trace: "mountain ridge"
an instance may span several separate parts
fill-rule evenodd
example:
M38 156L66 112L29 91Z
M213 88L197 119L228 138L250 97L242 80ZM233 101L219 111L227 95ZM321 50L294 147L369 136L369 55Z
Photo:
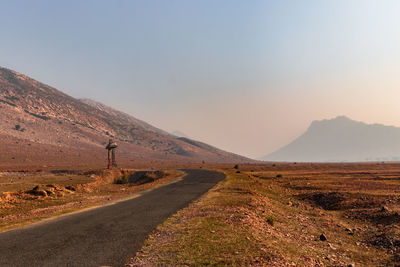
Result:
M272 153L262 158L262 160L275 161L323 162L337 162L346 161L350 162L367 161L391 161L400 160L400 128L376 123L370 124L352 120L345 116L339 116L329 120L317 120L312 122L306 131L292 142Z
M86 99L78 100L54 88L15 71L0 67L0 144L3 148L0 154L0 165L15 164L20 166L40 164L61 166L64 160L73 164L80 164L84 161L90 161L90 165L99 166L105 161L104 146L109 138L115 138L120 144L118 151L119 160L124 164L137 160L161 160L183 162L247 162L252 160L232 153L223 151L194 140L188 142L174 137L170 134L130 115L109 107L96 101Z

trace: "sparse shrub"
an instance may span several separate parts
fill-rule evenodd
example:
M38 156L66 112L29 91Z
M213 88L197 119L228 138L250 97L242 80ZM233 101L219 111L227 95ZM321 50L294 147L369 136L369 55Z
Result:
M160 179L166 176L167 174L165 172L158 170L154 172L154 175L156 179Z
M23 132L27 129L21 127L18 123L16 126L15 124L14 130L20 131Z
M129 177L130 177L129 173L123 173L123 174L113 182L116 184L125 184L129 183Z
M276 165L277 164L272 164L272 167L275 167Z
M115 180L114 183L117 184L124 184L123 180L119 178Z
M0 103L8 104L8 105L16 107L17 106L13 103L0 99Z
M273 226L275 221L275 219L272 215L268 215L270 216L267 216L266 220L269 225Z
M278 174L277 173L276 178L282 178L284 176L282 174Z
M17 101L20 99L18 97L12 96L5 96L6 99L13 101Z
M237 173L241 173L238 169L236 172Z
M237 163L235 166L234 164L234 169L238 170L239 169L239 165Z
M28 110L24 110L25 113L26 111L26 113L38 118L44 120L50 120L50 117L45 116L36 114L34 113L29 112Z

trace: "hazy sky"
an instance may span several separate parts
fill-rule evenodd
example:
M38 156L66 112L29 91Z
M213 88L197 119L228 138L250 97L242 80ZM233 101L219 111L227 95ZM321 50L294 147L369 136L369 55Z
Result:
M178 1L159 0L125 1L100 0L86 1L0 0L0 65L26 74L78 98L92 98L128 113L167 131L180 131L191 137L230 151L252 157L260 157L291 141L306 130L312 120L346 115L356 120L400 126L400 1L375 0L287 1L182 0Z

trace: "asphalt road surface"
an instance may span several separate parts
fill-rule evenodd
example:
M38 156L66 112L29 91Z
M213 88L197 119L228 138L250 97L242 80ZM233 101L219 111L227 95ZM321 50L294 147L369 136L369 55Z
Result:
M0 234L0 266L123 266L141 247L144 241L154 228L174 213L183 208L206 192L218 182L225 178L224 174L215 171L199 170L185 170L187 174L181 181L158 188L139 197L111 205L73 214L30 226L6 232Z

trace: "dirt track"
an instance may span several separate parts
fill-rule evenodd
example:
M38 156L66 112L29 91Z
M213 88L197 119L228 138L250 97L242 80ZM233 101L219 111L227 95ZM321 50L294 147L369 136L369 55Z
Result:
M0 234L0 266L123 266L128 259L138 250L149 233L159 224L174 213L202 195L218 182L224 179L224 174L213 171L199 170L186 170L187 174L182 181L164 186L149 192L140 197L111 205L59 218L46 222Z

